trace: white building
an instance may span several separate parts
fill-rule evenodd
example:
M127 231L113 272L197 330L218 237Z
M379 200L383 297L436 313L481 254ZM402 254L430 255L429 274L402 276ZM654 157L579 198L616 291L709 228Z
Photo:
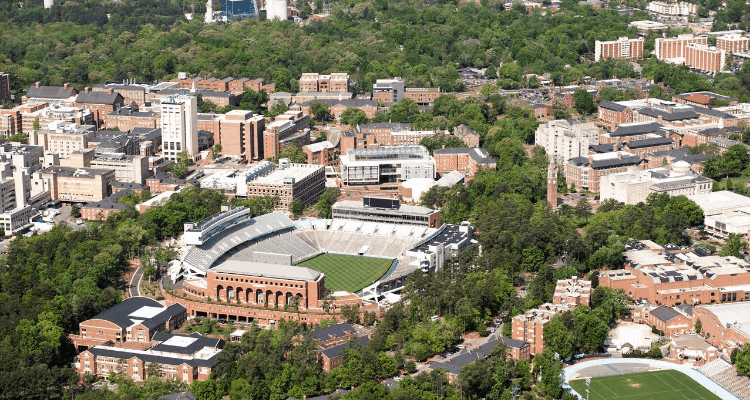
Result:
M704 212L704 222L707 230L712 231L720 235L727 235L731 233L744 234L750 233L750 198L728 191L718 191L698 195L688 196L688 198L694 201Z
M558 163L565 163L571 158L588 156L590 146L599 144L599 128L592 122L587 122L572 120L553 120L540 125L537 129L535 136L535 144L544 147L547 154L551 161Z
M341 180L344 185L375 185L387 183L399 183L408 179L423 178L435 178L436 165L434 158L430 156L429 151L423 146L394 146L390 147L353 149L340 156L341 166Z
M638 170L633 168L626 172L619 173L602 176L600 182L600 192L601 200L613 199L628 205L634 205L645 201L651 193L665 193L671 196L687 195L700 195L710 193L713 186L713 180L693 173L690 169L690 165L684 161L677 161L672 168L661 167L645 170Z
M161 103L162 150L165 157L173 160L177 158L177 154L185 150L190 157L194 157L199 153L198 138L197 113L197 99L193 96L178 96L165 99Z
M274 20L285 21L287 20L287 0L267 0L266 6L267 16L267 20L272 21Z

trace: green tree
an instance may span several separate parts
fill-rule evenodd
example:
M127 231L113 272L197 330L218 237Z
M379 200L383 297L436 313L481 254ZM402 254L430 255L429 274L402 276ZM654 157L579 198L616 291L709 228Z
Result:
M33 128L34 130L38 130L40 129L40 125L39 116L36 116L33 123Z
M720 255L725 256L732 256L739 257L741 252L745 251L747 248L747 244L744 240L742 235L738 234L730 233L725 240L720 252Z
M738 373L748 375L746 374L750 374L750 345L744 344L736 354L734 363Z
M189 171L188 168L191 162L188 152L184 150L177 154L177 158L174 163L170 164L168 167L169 171L177 178L182 178L188 175Z
M702 331L702 324L700 320L701 319L697 319L697 320L694 327L696 332L699 333L703 332Z
M27 144L28 142L28 137L25 135L21 133L13 135L12 135L5 140L8 142L19 142L23 144Z
M309 112L313 117L316 120L321 122L326 121L330 119L330 108L328 104L324 102L320 101L312 101L309 106Z
M550 350L558 354L562 359L572 356L575 342L572 332L563 323L561 315L555 315L548 323L544 325L544 339L545 343Z
M321 196L315 206L315 208L318 212L318 217L327 219L332 218L332 206L338 199L340 195L340 190L337 188L327 188L325 192Z
M354 126L368 123L368 119L365 113L361 110L353 107L349 107L342 113L341 118L342 123L352 126Z
M419 106L413 100L404 98L395 104L392 105L388 111L388 118L394 122L413 123L419 113Z
M218 144L218 143L213 146L212 156L212 160L215 160L222 157L221 150L222 152L222 148L221 144Z
M221 388L218 382L212 379L208 379L204 381L194 380L190 388L195 396L196 400L220 400L222 396Z
M301 201L297 198L294 198L290 205L290 210L292 213L295 219L297 219L304 211L304 206Z
M569 108L561 101L556 98L552 103L553 117L556 119L566 119L570 118Z
M281 101L278 101L272 105L268 112L268 116L272 118L273 118L286 112L290 109L289 108L285 102Z
M583 117L595 111L597 106L594 103L594 96L590 93L584 89L579 89L574 92L573 96L575 103L575 108Z

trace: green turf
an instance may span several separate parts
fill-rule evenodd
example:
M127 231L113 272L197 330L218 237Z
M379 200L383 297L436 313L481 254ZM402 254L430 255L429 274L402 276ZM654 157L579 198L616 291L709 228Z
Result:
M316 270L325 274L325 286L332 291L341 291L356 292L368 286L385 274L394 260L360 256L324 253L309 259L301 261L298 265L307 267Z
M628 400L717 400L721 399L681 372L672 370L650 372L595 378L591 380L589 400L615 399ZM585 398L586 392L585 380L570 381L571 386Z

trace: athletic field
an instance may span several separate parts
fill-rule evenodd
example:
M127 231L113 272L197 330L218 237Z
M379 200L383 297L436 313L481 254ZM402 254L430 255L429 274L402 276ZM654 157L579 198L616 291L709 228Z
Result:
M326 274L325 283L326 287L332 291L340 291L357 292L368 286L381 277L387 272L393 261L392 259L387 259L359 256L324 253L309 259L302 261L298 265L307 267Z
M670 370L665 371L649 372L604 377L591 379L589 400L617 399L626 400L718 400L721 399L681 372ZM572 387L585 398L586 394L586 387L585 380L570 381Z

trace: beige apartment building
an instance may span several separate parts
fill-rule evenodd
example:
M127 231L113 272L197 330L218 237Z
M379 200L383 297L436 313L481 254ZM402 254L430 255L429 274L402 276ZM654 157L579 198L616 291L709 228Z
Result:
M299 92L348 92L350 79L348 73L333 73L329 75L323 75L316 73L303 73L299 81Z
M289 164L288 160L281 160L279 169L266 176L257 179L248 183L247 192L249 197L271 196L276 198L275 210L288 211L294 199L299 199L303 205L308 205L316 202L325 190L325 166L321 165L295 164Z
M716 49L723 50L728 53L742 53L747 52L750 48L750 37L743 36L738 34L729 34L731 35L720 36L716 38Z
M632 39L625 37L620 37L619 39L610 41L595 41L595 61L611 58L625 58L633 60L638 60L643 58L644 40L643 38L638 38Z
M659 60L682 58L686 58L686 46L691 43L707 44L707 36L695 36L691 34L683 34L676 37L666 38L659 38L655 39L655 54Z
M87 149L89 140L94 137L95 133L92 126L81 126L74 124L60 124L48 127L51 129L43 129L29 134L30 144L38 145L42 146L46 152L53 152L58 154L60 158L68 158L73 153L77 151Z
M685 64L692 68L704 71L715 73L723 70L726 63L726 52L722 50L703 44L692 43L686 46L686 53Z
M54 166L41 171L42 178L48 180L49 184L51 201L59 200L69 202L82 202L87 203L101 201L109 195L109 182L115 180L115 171L106 169L80 168L75 168L58 166Z

